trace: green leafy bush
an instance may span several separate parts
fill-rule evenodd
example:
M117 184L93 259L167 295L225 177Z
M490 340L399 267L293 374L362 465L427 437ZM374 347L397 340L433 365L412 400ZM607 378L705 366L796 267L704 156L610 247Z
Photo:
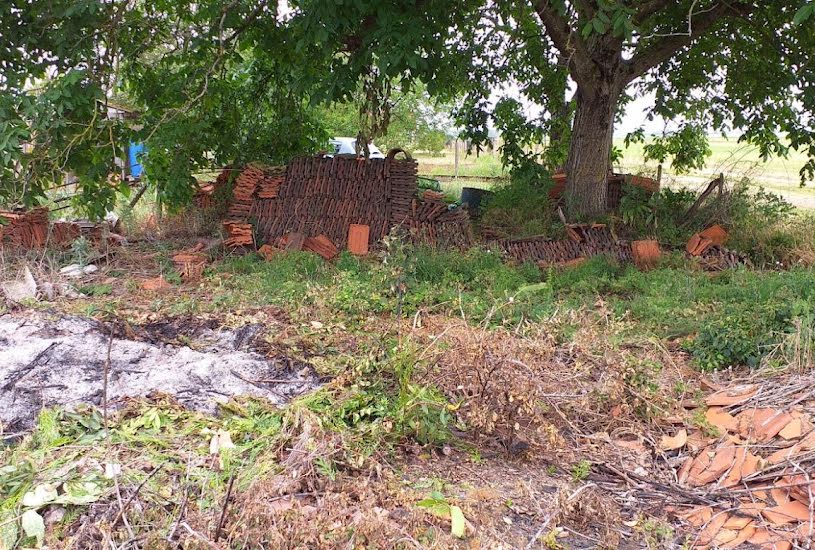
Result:
M556 219L548 194L552 184L551 180L546 182L536 178L514 177L510 182L493 188L495 193L489 201L481 217L480 224L507 237L519 237L537 235L554 235L553 225Z
M698 367L703 370L710 371L729 366L745 365L756 367L761 357L761 346L766 336L760 332L761 327L743 314L730 314L714 320L704 325L694 340L687 344L687 349L691 352Z

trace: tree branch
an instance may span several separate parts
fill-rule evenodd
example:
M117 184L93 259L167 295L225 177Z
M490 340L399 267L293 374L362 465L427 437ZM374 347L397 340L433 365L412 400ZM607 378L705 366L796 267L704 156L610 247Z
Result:
M535 10L554 45L568 60L568 64L571 75L578 83L583 83L593 79L594 65L585 43L576 31L572 29L568 21L558 13L549 0L536 0L535 5Z
M588 0L576 0L575 4L578 10L578 11L582 12L585 17L590 20L596 15L596 7L592 1Z
M635 25L640 24L651 16L668 6L674 3L670 0L651 0L642 3L634 16L633 21Z
M688 32L666 35L656 42L634 55L634 57L625 63L626 67L623 80L626 84L653 68L658 66L668 60L683 48L687 47L695 40L710 31L720 20L729 15L744 16L749 15L750 8L745 6L743 10L738 10L726 0L722 0L713 7L702 12L689 14L688 25ZM694 19L694 15L704 15L698 19Z

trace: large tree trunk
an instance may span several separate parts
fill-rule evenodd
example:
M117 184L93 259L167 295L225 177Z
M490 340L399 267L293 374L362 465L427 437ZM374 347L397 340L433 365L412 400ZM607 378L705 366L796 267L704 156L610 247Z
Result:
M579 85L576 94L576 109L566 169L567 179L565 198L568 212L585 217L590 217L605 213L607 206L607 179L610 168L610 155L612 144L614 116L619 93L614 86L591 86L592 90Z

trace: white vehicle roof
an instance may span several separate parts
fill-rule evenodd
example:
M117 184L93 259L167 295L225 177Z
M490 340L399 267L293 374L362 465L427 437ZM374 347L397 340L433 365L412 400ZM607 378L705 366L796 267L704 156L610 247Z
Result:
M330 140L330 143L335 146L334 154L343 155L356 155L356 145L357 139L350 137L336 137ZM369 144L369 152L371 158L383 158L384 156L380 150L373 144Z

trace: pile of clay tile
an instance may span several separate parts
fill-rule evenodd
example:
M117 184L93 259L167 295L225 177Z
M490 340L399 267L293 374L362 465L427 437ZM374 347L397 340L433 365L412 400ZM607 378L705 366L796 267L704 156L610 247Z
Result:
M667 447L678 451L676 475L679 484L692 490L707 503L686 508L673 507L672 512L695 532L695 547L736 548L752 544L755 548L783 550L798 544L803 548L815 536L815 431L809 411L814 401L811 389L805 384L780 392L756 385L741 385L717 390L706 398L705 428L688 433L682 429L682 438L667 438L675 443ZM709 437L712 428L719 432L720 437Z
M369 247L380 241L395 227L405 228L414 241L440 247L469 248L473 241L470 219L465 208L448 206L442 193L428 191L417 197L417 163L411 158L397 159L395 149L384 159L369 159L309 157L296 158L286 167L268 167L252 164L236 175L224 226L227 236L225 244L231 247L250 247L256 244L265 245L263 257L272 257L277 249L299 249L310 250L328 259L333 258L340 249L347 248L354 254L365 255ZM217 181L227 181L230 175L226 169L213 186L218 187ZM211 195L215 192L206 185L199 193ZM197 204L209 204L203 197L195 200Z
M204 270L209 260L208 256L202 252L205 246L203 243L198 243L191 249L182 251L176 254L172 257L172 261L176 270L179 274L184 282L190 282L199 280L202 276Z
M0 247L4 244L28 249L45 247L48 237L49 227L48 208L36 208L25 211L0 211Z
M547 267L555 265L572 265L580 262L589 257L602 254L611 256L621 261L632 261L631 245L618 239L605 224L572 224L567 227L568 239L554 240L543 237L532 237L519 239L498 241L498 245L509 258L519 263L526 262L535 262L541 267Z
M417 163L411 159L395 159L395 152L384 159L368 159L308 157L295 158L287 167L249 166L235 177L233 192L224 226L227 234L225 245L233 247L254 246L256 235L260 245L265 243L264 256L272 257L276 249L301 249L310 250L326 258L333 258L339 249L347 248L356 254L365 254L370 246L382 239L396 226L407 227L418 240L435 244L455 244L462 247L471 245L469 218L463 209L450 209L440 196L417 197Z
M278 187L276 198L264 198L259 194L253 204L252 215L257 220L258 234L268 243L273 243L288 233L301 233L308 236L325 235L336 247L344 248L347 244L349 226L353 224L369 226L370 244L381 240L395 224L404 221L410 202L416 191L416 162L411 160L377 159L362 160L341 158L300 157L289 163L284 182Z
M95 223L84 221L63 221L49 222L49 208L41 207L29 210L11 211L0 211L0 246L10 246L16 248L31 249L42 248L46 246L67 246L80 236L85 236L95 242L100 242L106 238L111 245L117 245L124 241L123 237L112 232L107 223Z
M698 258L701 264L706 268L713 271L736 267L740 265L750 265L749 259L744 255L724 247L729 235L727 231L719 225L715 224L700 232L693 235L686 244L686 251L690 256Z
M205 209L215 208L219 191L229 185L232 178L232 171L231 167L225 167L219 174L214 182L198 182L198 189L193 198L193 202L198 208Z
M448 205L444 198L444 194L426 189L421 197L413 200L411 204L411 212L406 225L415 241L433 246L448 248L466 249L472 246L473 239L469 213L465 208Z

